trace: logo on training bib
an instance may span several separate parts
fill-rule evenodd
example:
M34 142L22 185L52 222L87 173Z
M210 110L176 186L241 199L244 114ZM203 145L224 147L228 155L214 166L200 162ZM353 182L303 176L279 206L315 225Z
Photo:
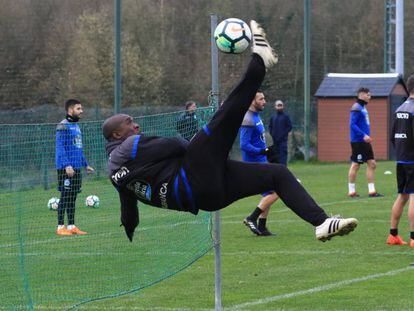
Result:
M82 147L82 139L81 135L79 135L75 137L74 140L74 144L77 148L81 149Z
M133 191L138 198L144 200L151 201L151 186L147 183L143 181L135 180L131 182L126 186L129 190Z
M395 137L394 135L395 138L406 139L407 137L408 136L404 133L395 133Z
M111 179L116 183L118 183L119 180L131 172L125 167L121 167L120 169L111 176Z
M396 113L397 118L400 119L409 119L409 114L407 113Z
M159 196L162 208L168 208L167 201L168 183L163 183L159 191Z

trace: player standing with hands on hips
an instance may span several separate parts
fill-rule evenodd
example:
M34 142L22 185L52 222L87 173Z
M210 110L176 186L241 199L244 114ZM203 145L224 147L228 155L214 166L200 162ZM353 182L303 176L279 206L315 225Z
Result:
M70 99L65 102L66 117L57 125L56 134L56 166L58 177L58 189L61 193L60 201L57 212L58 216L58 224L56 232L59 235L70 235L74 234L83 235L88 234L75 226L75 204L78 193L81 192L82 176L81 170L84 166L88 173L93 173L94 169L88 165L83 153L82 138L80 129L77 123L80 119L83 112L82 106L79 100L74 99ZM64 221L65 211L68 219L68 226L64 227Z
M121 222L129 239L132 241L135 230L139 223L138 200L149 205L197 214L199 210L212 211L221 209L240 199L271 190L275 191L284 203L301 218L314 226L317 240L325 241L334 236L348 234L357 226L357 220L353 218L344 219L335 217L328 217L285 166L277 164L263 163L247 163L228 159L229 153L236 138L243 119L265 76L266 70L276 63L277 59L265 36L264 31L254 20L250 24L253 36L251 60L243 77L208 123L194 137L191 142L178 138L159 137L140 134L140 128L129 115L118 114L107 119L102 126L103 134L107 140L106 149L109 156L108 165L110 179L119 194L121 206Z

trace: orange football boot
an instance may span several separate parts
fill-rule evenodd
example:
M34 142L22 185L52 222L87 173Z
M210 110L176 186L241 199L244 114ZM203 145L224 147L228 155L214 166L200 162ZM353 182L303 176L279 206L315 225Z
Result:
M72 235L72 232L69 230L65 228L67 227L62 227L61 229L57 229L56 232L57 235L64 235L62 236Z
M390 245L407 245L408 243L404 241L403 240L399 235L395 236L394 236L390 234L387 239L387 244ZM411 241L413 241L413 245L412 247L414 247L414 242L412 239ZM411 246L411 242L410 241L410 246Z
M86 233L88 232L82 231L78 228L75 226L70 230L71 234L84 235L88 234Z

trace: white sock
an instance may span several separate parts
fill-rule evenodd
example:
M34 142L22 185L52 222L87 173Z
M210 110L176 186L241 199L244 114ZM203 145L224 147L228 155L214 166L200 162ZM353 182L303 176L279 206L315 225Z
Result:
M350 193L352 193L356 192L355 183L348 183L349 194Z
M64 228L66 226L62 225L58 225L57 228L59 230Z
M76 225L68 225L67 228L68 230L72 230L75 226Z
M374 183L368 183L368 187L369 193L374 193L376 192Z

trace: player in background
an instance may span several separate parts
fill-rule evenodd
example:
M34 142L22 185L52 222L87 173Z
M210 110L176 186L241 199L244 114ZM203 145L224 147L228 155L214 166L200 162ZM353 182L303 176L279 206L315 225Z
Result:
M140 128L129 115L118 114L107 119L102 126L103 134L107 141L106 150L109 157L108 164L109 178L119 194L121 206L121 222L129 239L132 241L135 230L139 223L138 200L152 206L197 214L199 210L212 211L221 209L240 199L271 190L276 192L284 203L301 218L314 226L316 238L321 241L330 240L333 236L347 234L356 228L358 221L354 218L346 218L328 217L285 166L277 164L263 163L247 163L228 159L229 153L238 134L243 118L262 83L267 69L278 61L267 41L263 29L253 20L250 24L253 36L252 47L252 55L246 71L240 81L211 119L193 138L190 142L180 138L159 137L140 134Z
M271 152L272 148L267 148L265 137L265 129L259 113L264 110L266 103L264 92L258 91L255 96L249 108L244 117L240 130L240 147L243 161L257 163L267 163L267 155ZM278 198L277 194L273 191L268 191L261 194L262 198L257 206L249 216L244 219L244 224L255 234L259 236L271 236L275 235L269 231L266 225L268 213L269 213L270 207Z
M376 191L374 180L376 165L374 154L371 144L372 140L370 136L370 126L369 115L366 107L372 97L369 89L362 86L357 92L357 100L352 106L350 114L350 139L352 151L351 160L351 164L348 175L348 196L354 198L360 196L356 191L355 183L360 166L364 163L367 163L366 177L368 182L368 193L369 197L382 197L382 195Z
M82 235L87 234L75 226L75 204L78 193L81 192L82 178L81 168L85 167L88 173L94 172L94 169L88 165L83 153L82 136L79 126L77 123L80 120L83 110L81 103L75 99L70 99L65 102L66 117L57 125L56 134L56 157L55 161L58 178L58 189L61 193L60 200L57 212L58 218L58 224L56 232L59 235L70 235L75 234ZM67 227L64 226L64 220L65 212L66 212L68 223Z
M176 128L182 138L187 139L185 140L190 141L194 135L199 131L198 119L196 113L197 106L196 102L192 101L187 101L185 104L185 110L179 117L177 121Z
M284 104L281 100L277 100L274 105L276 112L277 113L273 114L269 122L269 132L272 137L273 141L273 150L275 151L276 155L277 162L286 166L288 157L288 136L292 129L292 123L289 115L284 112Z
M398 235L398 226L405 205L409 201L408 213L408 217L410 229L410 239L409 246L414 248L414 74L407 79L407 87L409 94L409 98L400 106L399 106L394 114L394 122L391 134L391 140L395 148L396 160L396 168L398 195L393 205L391 213L390 233L387 240L387 244L392 245L406 245L407 243Z

